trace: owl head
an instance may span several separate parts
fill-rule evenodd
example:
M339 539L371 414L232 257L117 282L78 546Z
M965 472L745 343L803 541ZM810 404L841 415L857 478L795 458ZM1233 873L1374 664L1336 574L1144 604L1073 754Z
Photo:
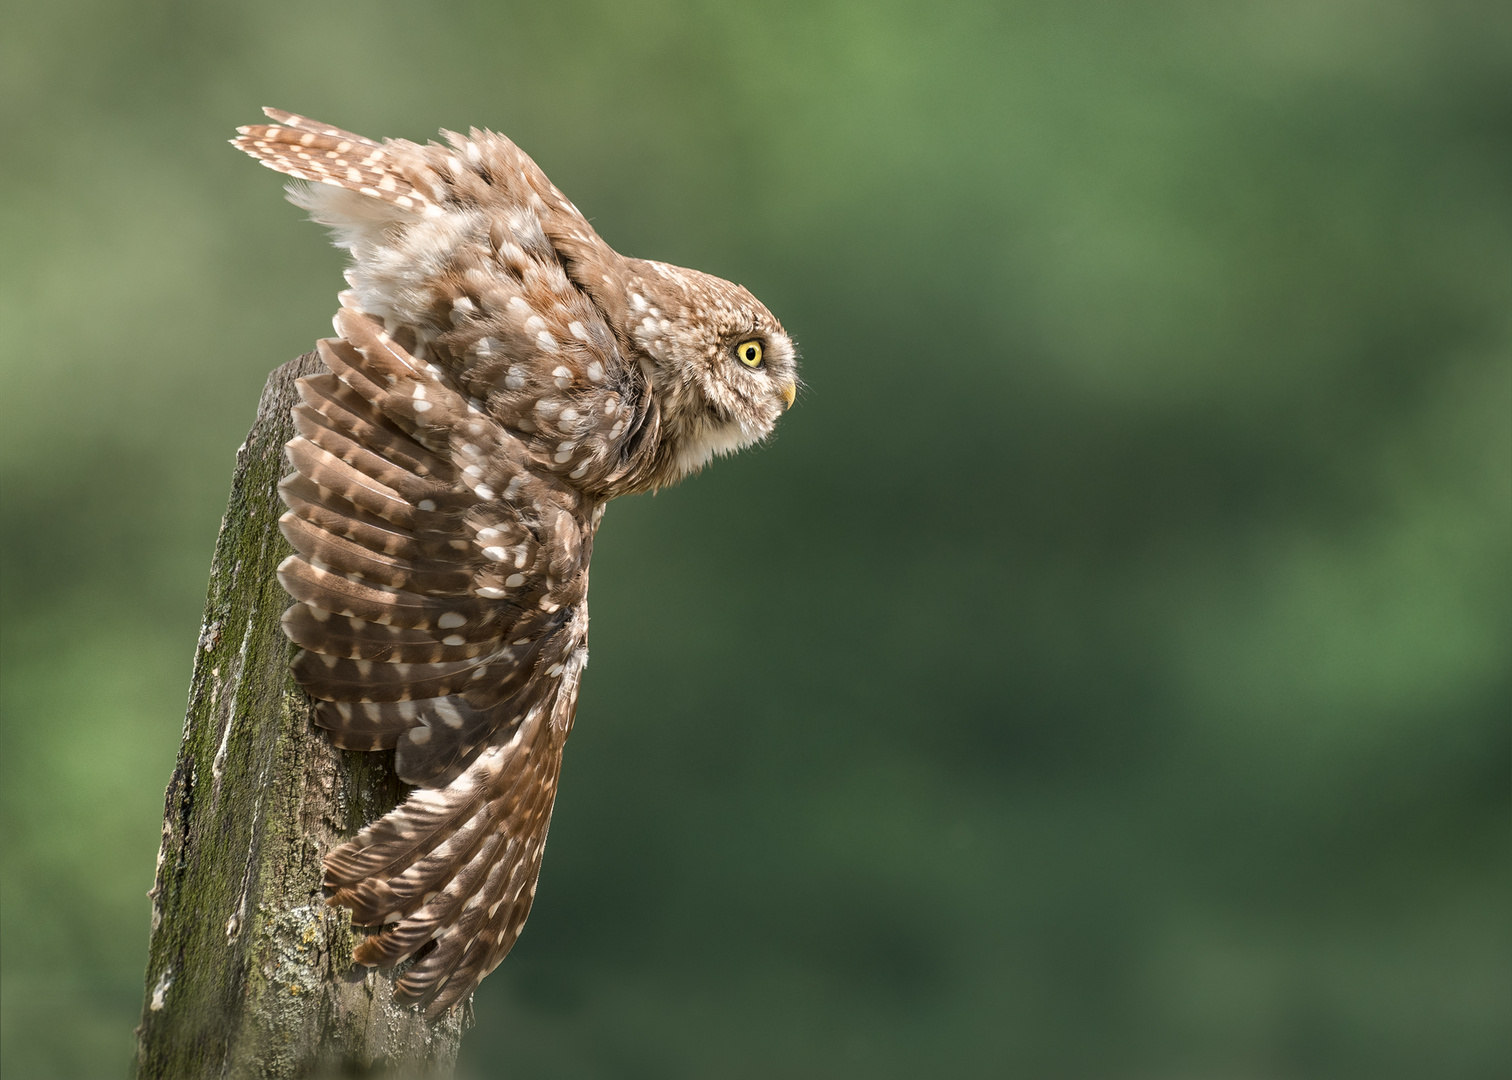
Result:
M796 349L777 319L746 288L701 272L653 261L627 260L623 332L652 383L652 391L679 477L697 471L714 457L732 453L767 438L781 413L793 404L798 383Z

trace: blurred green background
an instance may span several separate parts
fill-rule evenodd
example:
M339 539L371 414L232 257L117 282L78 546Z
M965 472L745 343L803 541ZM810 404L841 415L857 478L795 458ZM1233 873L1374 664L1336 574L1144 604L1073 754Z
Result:
M162 794L176 750L209 559L234 459L267 372L328 332L343 259L226 138L272 103L374 136L430 137L437 127L490 126L517 139L623 252L696 266L748 284L801 341L808 388L772 442L671 491L614 505L595 549L593 651L535 913L515 954L482 986L462 1068L479 1077L1492 1078L1512 1073L1509 721L1512 677L1512 20L1498 2L559 3L61 2L7 5L1 37L0 449L4 483L3 916L0 1063L7 1078L108 1077L126 1072L140 1003Z

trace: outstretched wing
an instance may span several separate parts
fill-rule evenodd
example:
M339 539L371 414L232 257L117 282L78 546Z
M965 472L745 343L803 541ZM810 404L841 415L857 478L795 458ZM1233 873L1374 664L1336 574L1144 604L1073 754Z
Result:
M391 166L390 155L381 144L355 134L277 109L263 109L274 124L241 126L232 144L271 169L299 179L348 189L408 210L428 209L431 203Z
M358 963L385 965L419 956L397 988L437 1013L471 990L512 945L529 910L586 647L586 591L594 502L540 463L528 444L456 390L440 368L416 360L370 316L345 308L335 321L341 337L318 343L329 373L302 380L289 456L296 470L279 489L288 508L280 525L296 551L280 568L280 581L297 602L284 616L285 631L302 649L293 664L294 675L316 701L317 720L340 746L363 750L395 747L399 777L420 787L407 803L326 857L327 883L360 924L386 926L357 949Z

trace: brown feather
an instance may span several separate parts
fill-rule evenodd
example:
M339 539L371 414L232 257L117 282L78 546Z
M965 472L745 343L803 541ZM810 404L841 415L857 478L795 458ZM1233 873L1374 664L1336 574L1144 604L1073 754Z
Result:
M387 150L372 141L353 137L337 129L321 130L312 126L286 126L274 124L238 127L239 136L231 143L268 167L298 179L342 187L392 204L406 210L422 210L430 205L429 200L392 168ZM297 117L303 125L312 123Z
M368 138L288 112L271 107L264 107L263 111L266 116L283 126L296 128L370 147L376 147L380 145Z
M401 663L430 663L468 659L492 652L500 646L497 638L449 644L437 641L433 632L373 623L316 610L303 603L292 605L285 613L282 624L285 633L295 644L312 651L349 658Z
M345 572L379 584L434 596L458 596L470 594L472 575L462 560L439 561L425 558L404 559L374 551L349 539L322 529L291 511L279 518L281 531L295 549L313 562L342 567Z
M279 495L291 513L327 532L347 538L374 553L443 562L471 552L471 545L457 538L455 523L441 518L441 527L422 532L404 528L362 510L354 504L330 491L321 489L307 478L296 473L280 480ZM435 524L434 520L426 517L425 522Z

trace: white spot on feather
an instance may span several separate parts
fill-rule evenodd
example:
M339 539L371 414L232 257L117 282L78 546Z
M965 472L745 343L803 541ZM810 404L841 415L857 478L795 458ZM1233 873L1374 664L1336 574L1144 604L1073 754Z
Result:
M433 707L438 716L447 727L458 730L463 724L463 719L456 707L450 700L443 698L435 701ZM451 643L450 638L447 643Z

